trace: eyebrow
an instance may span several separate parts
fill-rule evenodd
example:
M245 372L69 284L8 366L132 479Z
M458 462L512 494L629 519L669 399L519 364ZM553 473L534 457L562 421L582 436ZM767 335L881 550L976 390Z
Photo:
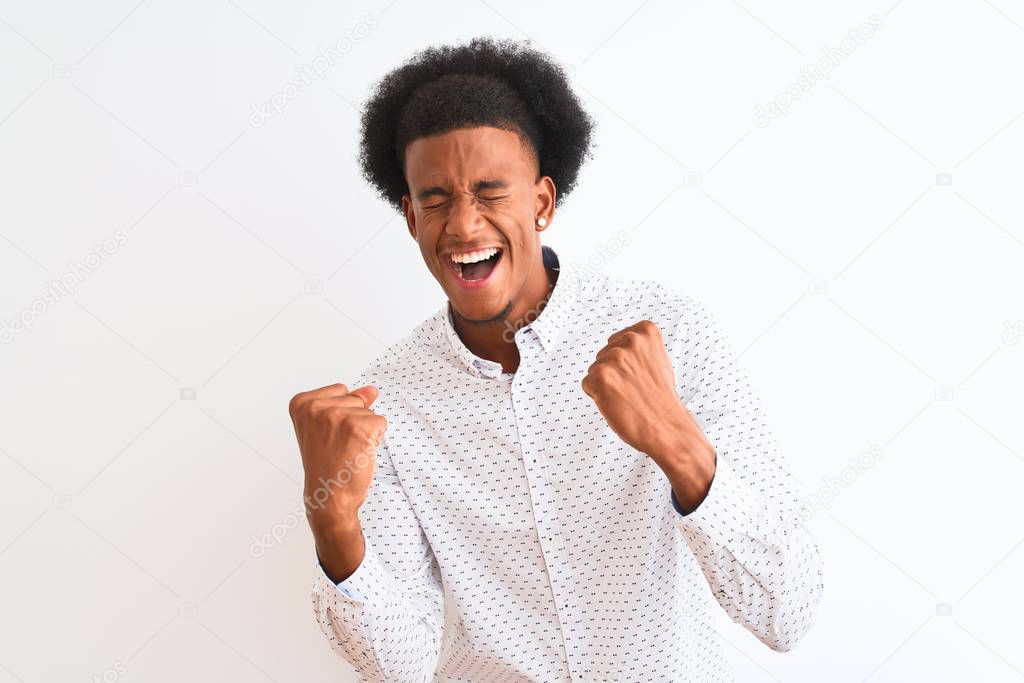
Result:
M483 179L477 181L473 186L473 192L477 193L483 190L498 189L507 189L508 185L504 180L498 179ZM424 189L417 194L417 200L421 202L433 196L440 196L445 197L450 195L449 190L445 187L439 185L435 185Z

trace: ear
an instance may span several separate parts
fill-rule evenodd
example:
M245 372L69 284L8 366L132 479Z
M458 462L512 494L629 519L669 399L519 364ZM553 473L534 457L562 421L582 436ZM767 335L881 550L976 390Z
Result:
M554 216L555 200L557 191L553 180L548 176L543 176L537 182L535 186L536 193L535 197L534 220L534 228L537 232L541 232L550 227ZM541 218L545 218L546 222L545 226L538 225L536 221Z
M402 198L402 211L405 216L408 230L411 236L415 240L417 240L416 218L415 214L412 210L411 203L411 199L409 195L404 195Z

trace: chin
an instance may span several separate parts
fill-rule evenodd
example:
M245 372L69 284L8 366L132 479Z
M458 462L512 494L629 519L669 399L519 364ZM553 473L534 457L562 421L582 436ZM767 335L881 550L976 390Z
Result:
M452 307L459 316L468 320L472 320L477 322L494 321L500 320L502 315L505 311L507 302L503 304L500 300L490 301L476 301L470 302L460 301L457 292L456 296L449 296L448 299L452 303Z

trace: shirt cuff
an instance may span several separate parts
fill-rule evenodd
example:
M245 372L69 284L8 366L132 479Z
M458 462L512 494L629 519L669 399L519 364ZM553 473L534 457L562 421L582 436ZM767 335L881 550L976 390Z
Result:
M388 574L375 551L369 541L364 539L365 548L364 557L360 564L349 577L335 584L328 578L319 564L322 581L332 586L334 590L354 602L363 604L388 593L387 588Z
M744 484L728 461L719 454L713 479L707 494L701 503L693 511L686 513L680 506L673 491L671 495L672 504L678 515L677 524L684 532L701 535L720 545L730 544L737 534L752 532L758 525L758 512L760 508L755 494Z

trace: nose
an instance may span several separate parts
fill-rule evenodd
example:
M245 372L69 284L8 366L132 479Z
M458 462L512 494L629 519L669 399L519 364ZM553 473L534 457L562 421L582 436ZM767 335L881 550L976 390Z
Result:
M478 209L478 205L474 196L457 193L452 198L451 205L446 224L445 231L461 241L469 242L483 228L485 223Z

